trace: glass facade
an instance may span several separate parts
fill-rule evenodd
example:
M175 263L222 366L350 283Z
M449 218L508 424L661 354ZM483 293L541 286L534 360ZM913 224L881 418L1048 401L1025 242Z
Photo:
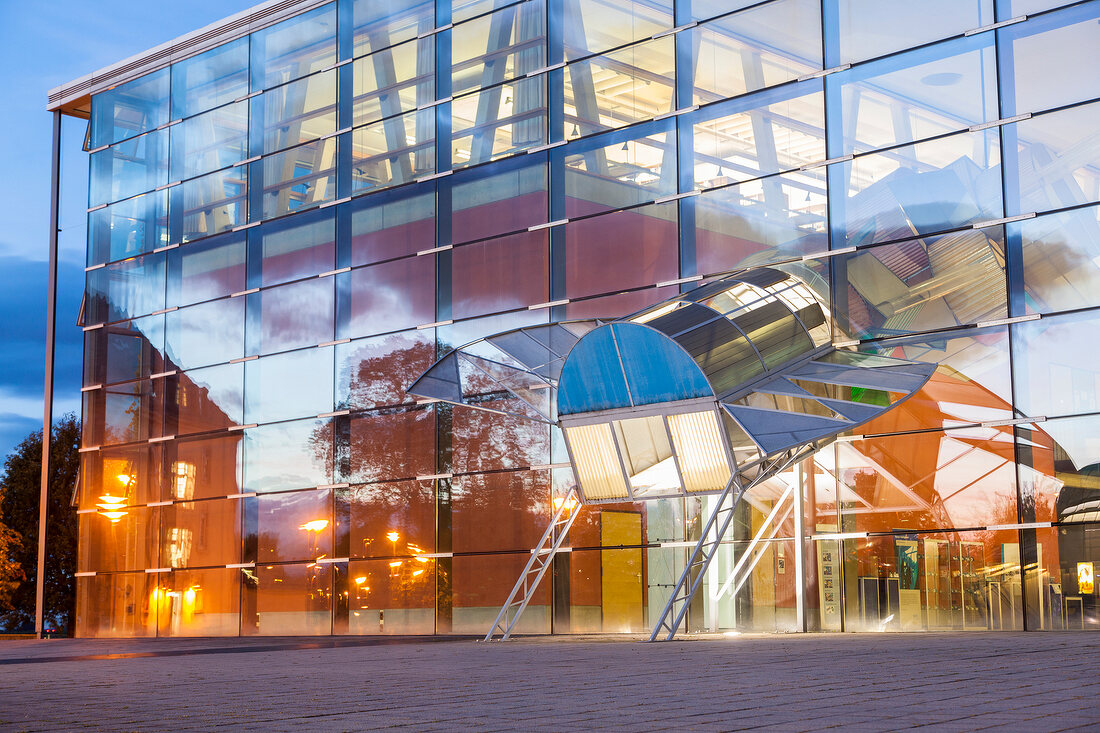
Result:
M1098 465L1099 368L1093 355L1100 314L1100 143L1092 131L1100 83L1081 58L1100 41L1100 1L972 0L919 4L882 0L518 0L335 0L93 95L87 144L90 155L77 633L84 636L485 633L573 478L564 437L556 427L525 419L513 396L487 382L473 398L496 413L458 409L405 392L426 369L452 349L492 334L570 319L625 317L733 269L799 264L829 305L821 332L842 350L935 363L940 368L912 398L750 492L687 617L689 630L1100 629ZM541 633L646 631L665 604L715 499L679 496L585 507L517 630ZM891 394L869 388L852 400L888 406Z

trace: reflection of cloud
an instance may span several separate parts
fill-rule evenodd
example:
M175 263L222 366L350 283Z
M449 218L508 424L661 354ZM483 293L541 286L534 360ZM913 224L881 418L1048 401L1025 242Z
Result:
M0 461L20 442L30 433L41 430L41 418L36 419L12 412L1 412L0 417Z

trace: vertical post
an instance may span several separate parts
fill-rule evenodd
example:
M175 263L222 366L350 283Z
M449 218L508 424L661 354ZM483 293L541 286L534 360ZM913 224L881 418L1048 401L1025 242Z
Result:
M60 183L59 179L61 136L61 112L57 109L53 113L52 136L50 224L47 305L43 430L42 444L37 566L36 574L35 635L41 640L43 633L46 538L52 420L52 398L54 375L54 331L56 316L56 302L59 196Z
M795 484L792 500L793 504L795 551L795 572L796 624L797 630L802 632L807 631L805 607L805 562L804 499L805 477L806 473L805 468L808 464L812 470L812 459L807 459L796 464L795 471Z

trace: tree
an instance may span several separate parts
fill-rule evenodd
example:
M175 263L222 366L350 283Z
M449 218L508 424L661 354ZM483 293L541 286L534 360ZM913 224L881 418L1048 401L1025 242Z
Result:
M71 633L75 615L75 581L77 537L77 515L71 503L79 466L80 425L74 414L67 414L55 423L52 431L47 516L47 549L44 596L44 620L46 624ZM8 594L0 584L0 598L7 597L11 608L0 608L0 626L8 631L30 632L34 627L37 565L38 527L42 444L41 433L35 432L27 436L5 460L3 473L0 477L0 519L22 542L3 551L3 529L0 529L0 558L11 557L21 569L22 581Z

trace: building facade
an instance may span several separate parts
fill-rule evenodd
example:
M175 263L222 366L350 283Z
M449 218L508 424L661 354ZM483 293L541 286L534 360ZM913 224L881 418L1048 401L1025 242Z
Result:
M450 349L511 328L572 319L622 317L733 269L793 267L827 296L830 339L842 349L939 363L935 376L910 400L750 492L687 617L688 630L1090 629L1100 624L1094 569L1100 550L1100 359L1100 135L1100 79L1088 61L1100 45L1100 3L1050 0L631 0L304 0L268 3L51 92L50 109L89 119L88 267L82 320L85 336L77 633L84 636L485 633L573 479L561 434L546 424L414 398L404 390ZM714 499L670 498L584 508L520 627L533 633L644 632L664 605ZM477 399L508 414L509 395L489 389Z

